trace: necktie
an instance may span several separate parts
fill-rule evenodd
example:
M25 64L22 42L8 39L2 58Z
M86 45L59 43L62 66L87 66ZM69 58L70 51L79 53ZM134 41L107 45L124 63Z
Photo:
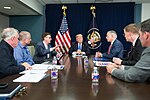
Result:
M135 46L131 46L131 48L129 52L128 53L128 58L129 58L131 54L134 47Z
M110 50L111 50L112 45L111 43L108 49L108 54L110 54Z
M79 51L80 50L82 50L82 45L80 43L78 46Z

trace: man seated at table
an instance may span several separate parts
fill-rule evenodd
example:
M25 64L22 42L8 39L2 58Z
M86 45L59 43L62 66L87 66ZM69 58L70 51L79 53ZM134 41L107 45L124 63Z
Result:
M33 59L32 58L29 50L27 46L29 43L30 45L31 37L31 36L29 32L25 31L21 31L19 35L19 40L20 40L17 47L15 48L14 49L14 56L18 64L19 65L24 62L26 62L31 65L35 64L34 63Z
M2 40L0 43L0 78L2 78L9 75L16 74L26 69L30 69L32 67L27 63L22 63L21 65L17 65L17 63L14 58L13 53L13 48L15 48L18 44L18 40L19 36L18 34L18 30L17 30L13 28L7 28L3 30L1 34Z
M127 25L124 29L124 35L126 39L127 42L131 42L132 43L132 47L130 52L129 52L127 57L122 59L118 58L113 58L113 62L120 65L135 65L136 63L140 58L141 54L144 49L144 46L143 48L140 40L139 37L139 29L137 25L135 24L131 24Z
M133 66L119 66L113 63L107 66L106 69L107 67L107 72L111 74L113 76L119 79L123 80L127 82L141 82L150 81L150 19L147 20L142 22L141 24L139 34L140 32L140 39L143 47L147 47L142 53L139 61Z
M73 42L69 51L70 56L71 54L75 54L80 55L84 54L89 55L90 53L90 51L87 43L85 42L83 42L83 38L82 34L77 34L76 37L76 42Z
M95 57L101 57L109 59L112 59L114 57L123 58L123 53L124 49L123 45L117 38L117 33L113 30L109 31L108 31L106 36L107 42L111 42L110 47L109 45L108 51L104 53L98 52L97 51Z
M56 55L58 53L54 50L59 46L52 47L50 43L51 43L52 40L51 35L49 32L46 32L42 34L42 41L41 41L37 43L35 51L35 55L34 55L33 59L35 63L40 64L48 60L48 61L52 61L52 57Z

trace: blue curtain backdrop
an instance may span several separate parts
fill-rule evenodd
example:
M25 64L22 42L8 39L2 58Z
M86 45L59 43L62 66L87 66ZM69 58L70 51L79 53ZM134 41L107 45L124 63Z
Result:
M131 45L131 44L126 42L125 38L123 35L123 29L126 25L130 23L134 23L134 7L135 3L130 3L109 3L91 4L66 4L67 8L66 12L67 14L68 28L69 26L72 42L76 41L75 40L75 35L79 33L83 34L85 42L87 38L87 32L89 28L92 17L91 11L90 9L91 5L94 5L96 8L95 12L96 14L96 18L97 24L101 34L102 39L102 43L101 48L102 48L102 52L106 52L108 48L109 44L106 40L106 35L107 31L111 30L115 30L116 31L118 35L118 39L122 42L126 50L129 50ZM62 19L63 16L62 11L63 13L62 6L64 5L60 4L48 4L47 3L45 12L46 18L46 31L51 33L52 35L53 40L54 40L60 26ZM52 45L54 45L54 41L52 41Z

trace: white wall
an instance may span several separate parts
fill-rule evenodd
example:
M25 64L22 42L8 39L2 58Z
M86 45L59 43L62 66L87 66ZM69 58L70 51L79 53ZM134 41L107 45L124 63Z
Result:
M0 34L4 28L9 27L9 17L4 15L0 14ZM1 41L1 37L0 35L0 39Z
M150 18L150 3L143 3L142 6L141 19L141 21L143 21L149 18Z
M43 15L44 7L43 5L38 2L36 1L38 0L20 0L20 2L21 2L28 6L40 14Z

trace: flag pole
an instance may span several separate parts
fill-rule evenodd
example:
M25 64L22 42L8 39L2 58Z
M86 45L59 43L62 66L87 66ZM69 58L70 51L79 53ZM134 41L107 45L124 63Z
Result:
M97 8L96 7L92 5L90 8L91 12L92 10L93 20L93 29L95 27L94 24L94 19L96 16L95 12L93 11Z
M90 8L90 9L92 12L93 18L93 22L92 20L93 25L92 28L96 28L95 27L94 24L95 26L94 19L96 16L95 12L93 11L97 8L96 7L92 5ZM91 35L91 37L94 37L95 31L94 29ZM91 43L92 47L96 46L95 45L94 42Z

